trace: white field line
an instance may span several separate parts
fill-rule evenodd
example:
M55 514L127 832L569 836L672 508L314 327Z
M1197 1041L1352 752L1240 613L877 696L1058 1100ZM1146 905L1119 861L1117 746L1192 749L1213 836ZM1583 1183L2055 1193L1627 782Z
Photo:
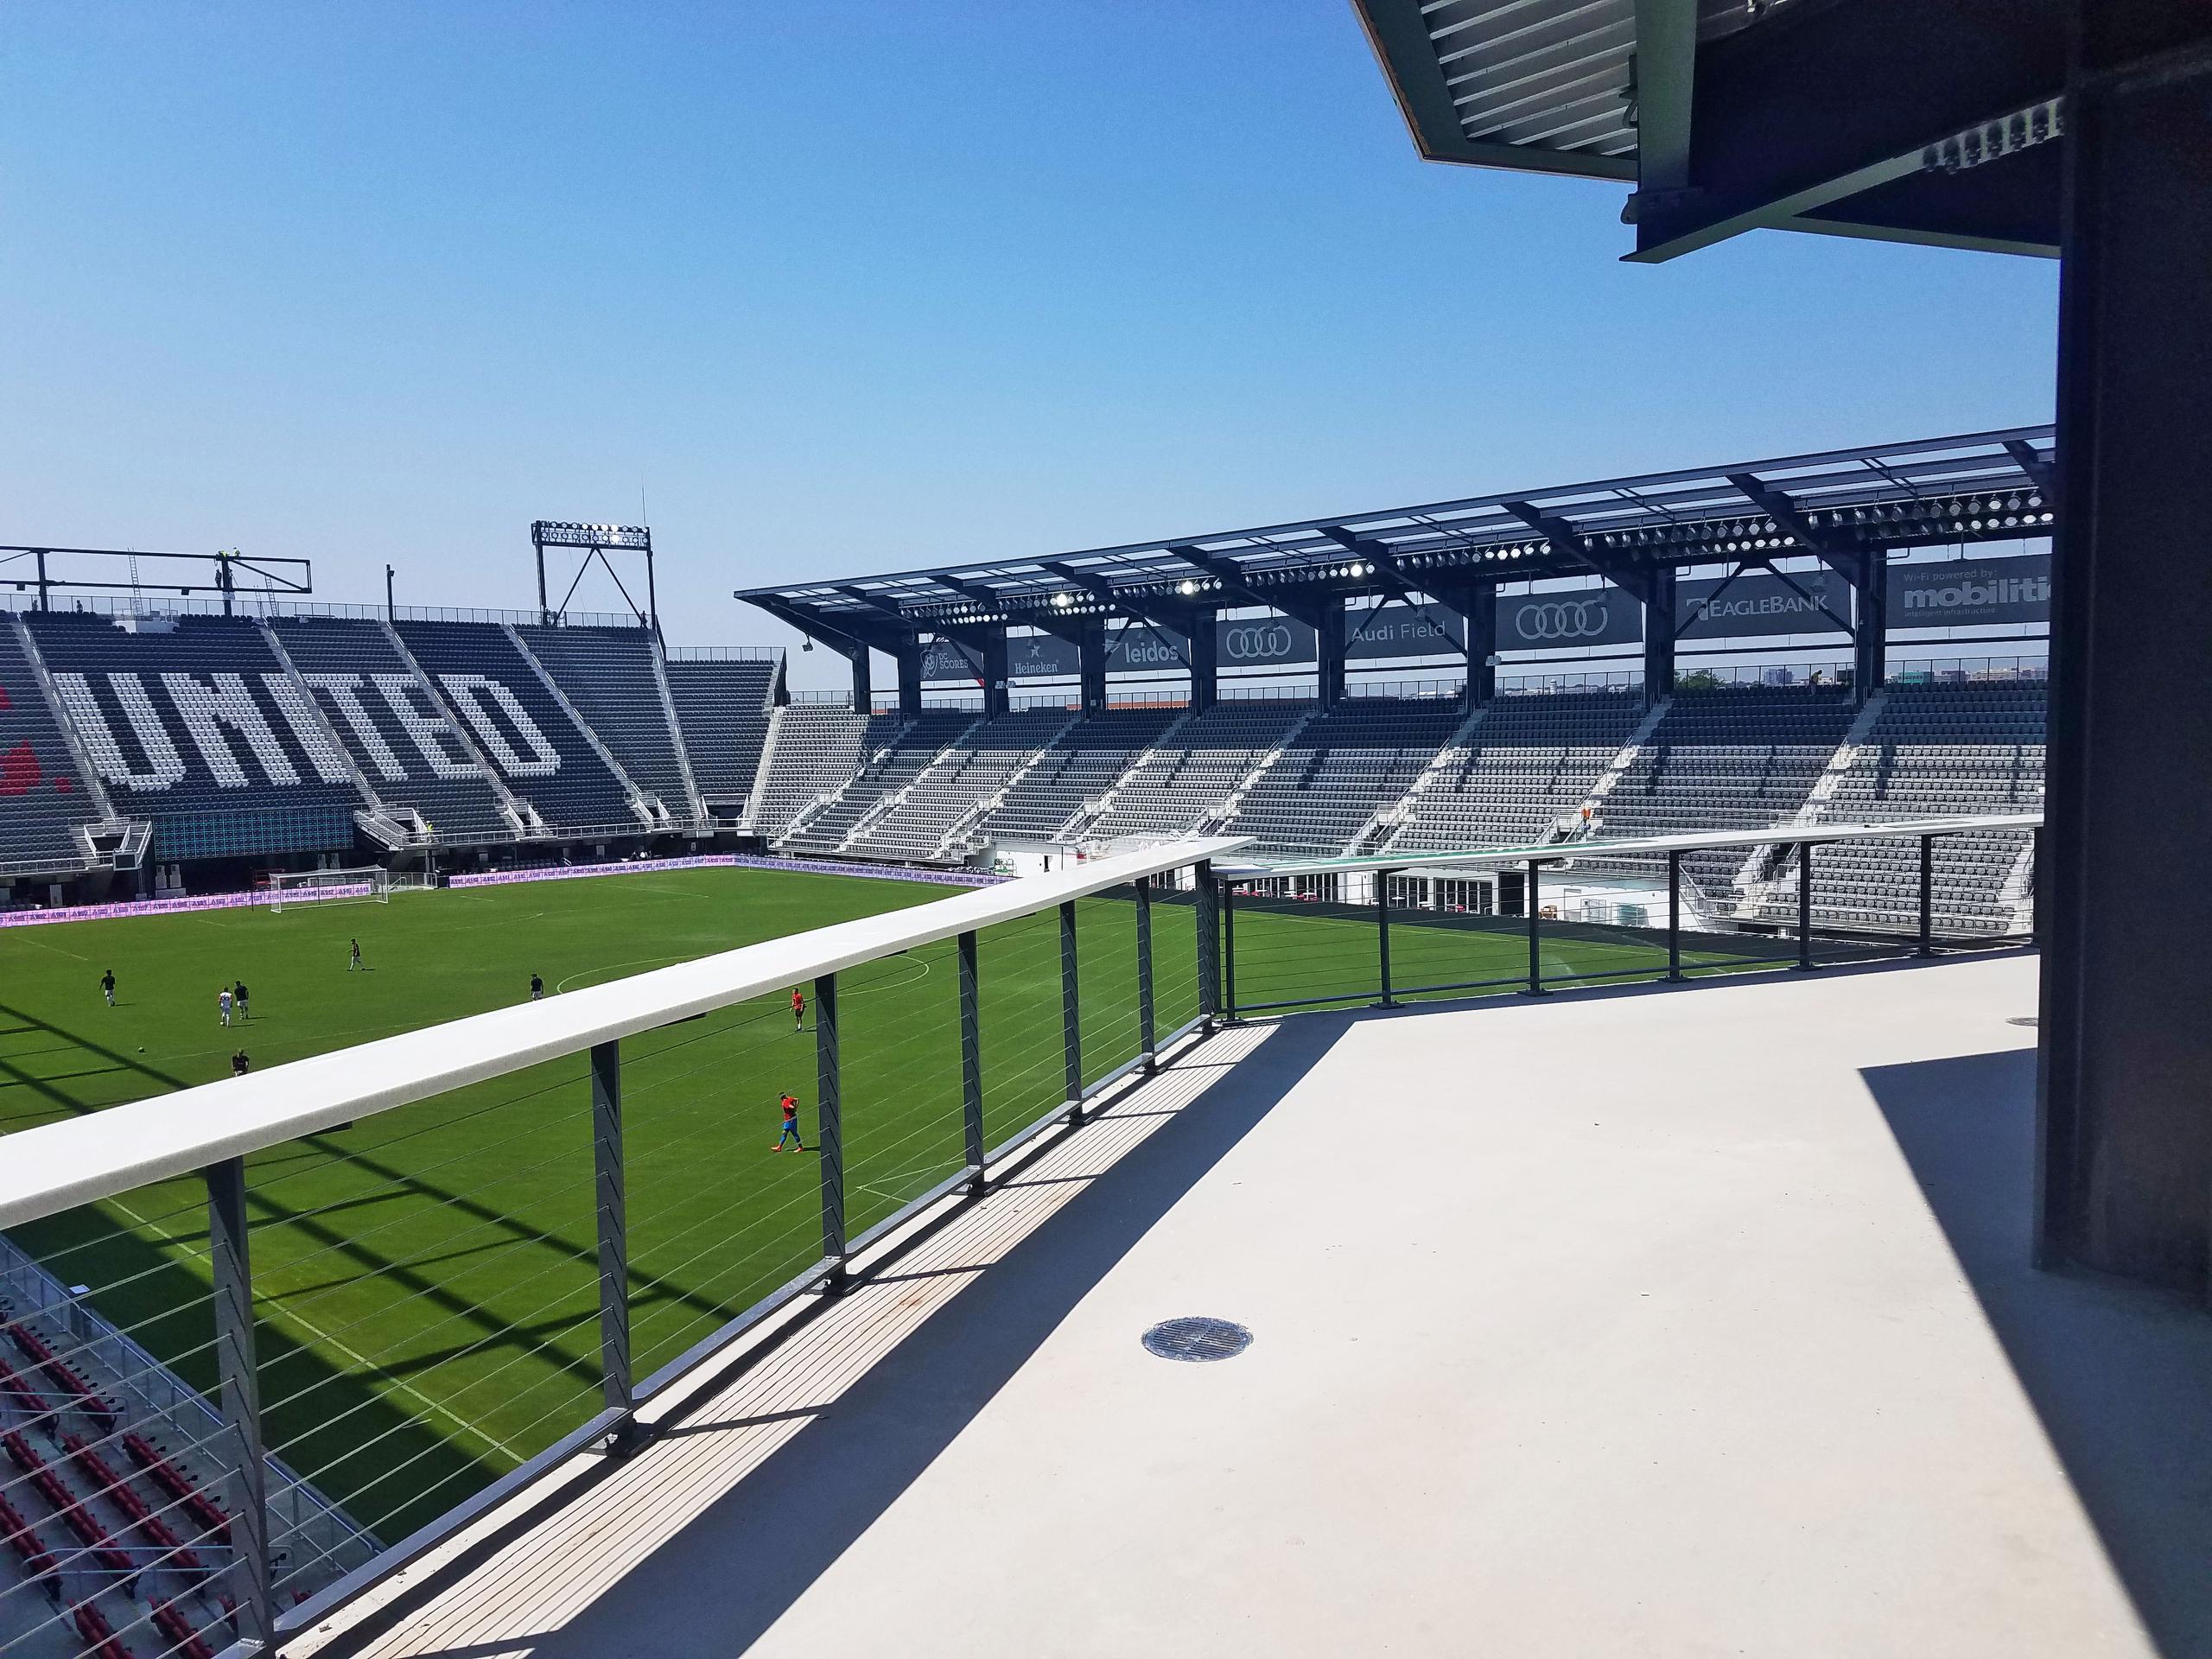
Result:
M283 1317L366 1370L375 1373L439 1416L520 1463L524 1456L359 1352L289 1308L280 1310ZM187 1243L149 1221L118 1199L106 1199L142 1228L191 1256L208 1261L208 1253Z

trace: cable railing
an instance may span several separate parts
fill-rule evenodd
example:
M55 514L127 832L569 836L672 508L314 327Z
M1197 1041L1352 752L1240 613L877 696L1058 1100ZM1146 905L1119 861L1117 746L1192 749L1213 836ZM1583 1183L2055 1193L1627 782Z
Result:
M1760 830L1575 841L1427 854L1220 864L1213 871L1221 931L1221 1007L1224 1018L1511 992L1534 994L1580 983L1684 979L1772 969L1798 969L2034 944L2042 817L2035 812L1861 823L1789 823Z
M640 1410L802 1300L833 1294L872 1268L873 1249L938 1208L993 1192L1019 1152L1205 1034L1219 1001L1211 861L1249 844L1217 837L1091 861L601 983L588 970L534 1001L199 1087L181 1088L133 1055L111 1058L168 1093L8 1135L0 1169L0 1224L25 1268L0 1286L0 1528L28 1571L0 1584L0 1654L115 1641L141 1656L283 1642L381 1582L575 1454L638 1444Z

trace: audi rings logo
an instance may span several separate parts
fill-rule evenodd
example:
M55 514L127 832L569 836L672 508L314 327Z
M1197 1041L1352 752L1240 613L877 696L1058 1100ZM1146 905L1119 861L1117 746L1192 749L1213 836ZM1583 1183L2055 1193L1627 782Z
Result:
M1293 639L1289 628L1281 625L1236 626L1224 630L1221 637L1221 650L1232 661L1251 662L1286 659L1293 653Z
M1606 601L1594 597L1589 600L1554 601L1522 605L1516 614L1514 626L1520 638L1531 641L1558 641L1599 638L1605 632L1610 618Z

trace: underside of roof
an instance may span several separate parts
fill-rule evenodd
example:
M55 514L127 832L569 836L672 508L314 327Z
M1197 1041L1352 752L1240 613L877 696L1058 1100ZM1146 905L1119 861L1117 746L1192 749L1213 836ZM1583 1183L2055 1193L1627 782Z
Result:
M2062 16L2052 0L1352 0L1421 154L1429 160L1623 181L1635 187L1623 216L1637 228L1637 259L1662 259L1761 226L2037 254L2054 252L2065 48Z

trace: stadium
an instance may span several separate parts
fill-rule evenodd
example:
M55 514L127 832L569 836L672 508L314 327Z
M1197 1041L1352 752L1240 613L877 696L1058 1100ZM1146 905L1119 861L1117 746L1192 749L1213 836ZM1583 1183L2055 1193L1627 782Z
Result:
M465 610L320 603L307 558L21 544L0 561L0 1656L156 1656L918 1651L1826 1651L2203 1652L2205 1231L2196 1128L2097 1111L2036 1071L2104 1028L2052 991L2095 980L2082 886L2093 800L2139 824L2165 810L2082 772L2092 585L2064 574L2119 524L2072 467L2085 415L2059 422L1752 456L1138 542L745 585L720 619L662 614L649 524L532 521L535 604ZM1950 160L1794 194L1668 147L1698 61L1700 130L1740 136L1777 70L1756 51L1876 6L1607 7L1593 37L1567 8L1358 3L1370 41L1424 157L1642 183L1637 257L1665 258L1755 226L2031 252L2057 116ZM2095 718L2181 734L2145 766L2169 802L2196 791L2199 688L2139 679ZM2109 993L2164 1007L2202 975L2148 944ZM2126 898L2144 936L2196 901L2138 860ZM2162 1100L2205 1069L2173 1055L2122 1072ZM1307 1576L1389 1579L1390 1607ZM595 569L626 608L571 605ZM1730 218L1717 181L1773 200Z

